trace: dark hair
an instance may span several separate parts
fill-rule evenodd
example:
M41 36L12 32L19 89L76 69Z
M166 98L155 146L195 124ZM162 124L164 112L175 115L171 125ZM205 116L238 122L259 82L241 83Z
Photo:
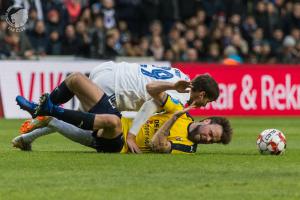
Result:
M192 85L193 85L192 91L197 92L205 91L206 95L210 100L215 101L219 96L219 88L217 83L211 76L207 74L202 74L204 75L199 75L195 77L192 81Z
M232 130L229 120L223 117L209 117L205 119L209 119L211 120L211 124L218 124L222 127L223 131L222 132L221 139L220 143L225 144L229 144L232 138L233 131ZM201 121L203 121L202 119Z

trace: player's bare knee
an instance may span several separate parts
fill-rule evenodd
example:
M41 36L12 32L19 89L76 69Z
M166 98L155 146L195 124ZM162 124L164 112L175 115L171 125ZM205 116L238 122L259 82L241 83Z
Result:
M65 80L66 83L69 88L73 88L77 86L85 77L85 75L79 72L74 72L68 76Z
M116 128L114 129L120 129L118 128L122 129L120 128L122 127L120 118L117 116L113 116L111 119L111 123L112 127Z

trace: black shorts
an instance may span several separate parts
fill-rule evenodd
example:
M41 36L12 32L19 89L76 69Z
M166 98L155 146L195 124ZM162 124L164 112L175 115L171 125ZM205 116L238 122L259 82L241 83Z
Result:
M88 111L89 113L100 114L112 114L116 115L121 118L121 114L116 108L113 102L115 101L113 99L115 98L114 95L110 97L105 94L104 94L102 98L101 98L97 104Z
M115 138L111 139L107 139L102 137L97 137L97 131L95 131L94 133L93 131L93 136L95 139L95 144L92 146L98 151L96 152L107 153L118 153L122 150L124 143L123 134L121 134Z
M123 147L124 143L123 136L122 132L120 135L113 139L108 139L101 137L97 137L97 131L95 131L94 133L93 131L93 136L95 139L93 146L97 151L97 152L110 153L116 153L120 152ZM90 113L99 114L111 114L116 115L120 118L121 118L121 114L116 108L113 102L114 102L114 94L110 97L105 94L103 96L95 106L89 110Z

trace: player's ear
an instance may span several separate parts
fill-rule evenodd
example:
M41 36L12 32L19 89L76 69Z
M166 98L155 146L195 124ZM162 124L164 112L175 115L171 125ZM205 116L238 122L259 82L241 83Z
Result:
M211 123L211 119L206 119L202 121L204 124L210 124Z
M206 93L205 91L201 91L200 93L199 91L199 97L201 97L203 99L205 97Z

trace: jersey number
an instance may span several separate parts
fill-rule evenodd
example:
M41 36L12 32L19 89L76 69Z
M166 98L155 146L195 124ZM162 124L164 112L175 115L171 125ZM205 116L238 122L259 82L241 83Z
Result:
M142 66L141 70L142 74L156 79L164 79L162 80L173 78L174 75L166 70L164 69L158 68L152 69L142 68L145 66Z

